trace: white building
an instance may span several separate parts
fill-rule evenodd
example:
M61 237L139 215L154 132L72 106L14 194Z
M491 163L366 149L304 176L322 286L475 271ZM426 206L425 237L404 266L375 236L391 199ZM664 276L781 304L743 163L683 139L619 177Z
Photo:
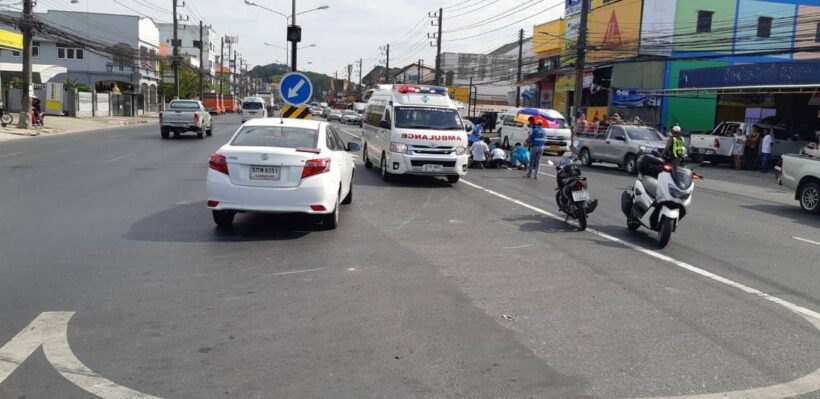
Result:
M177 35L180 42L180 55L184 57L192 66L198 68L202 65L208 72L213 82L216 75L216 67L218 60L220 48L220 43L216 33L211 26L207 25L203 27L202 42L205 44L202 50L204 62L200 60L200 29L199 25L178 24ZM173 23L160 23L158 26L160 34L160 40L168 49L168 55L172 55L173 43L172 44L173 32Z

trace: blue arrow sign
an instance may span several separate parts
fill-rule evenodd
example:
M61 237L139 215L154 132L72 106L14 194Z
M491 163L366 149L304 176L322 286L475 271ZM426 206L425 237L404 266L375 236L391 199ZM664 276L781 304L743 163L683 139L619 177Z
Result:
M308 77L302 73L296 72L290 72L281 79L279 87L281 97L285 103L294 106L299 106L308 102L313 96L313 87Z

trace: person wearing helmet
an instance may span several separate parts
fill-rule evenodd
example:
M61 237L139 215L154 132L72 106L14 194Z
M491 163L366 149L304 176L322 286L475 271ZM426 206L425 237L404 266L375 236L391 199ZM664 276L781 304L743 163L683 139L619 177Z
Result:
M684 140L681 136L681 128L677 125L672 128L672 134L668 140L663 154L664 158L671 162L676 166L681 162L684 152Z

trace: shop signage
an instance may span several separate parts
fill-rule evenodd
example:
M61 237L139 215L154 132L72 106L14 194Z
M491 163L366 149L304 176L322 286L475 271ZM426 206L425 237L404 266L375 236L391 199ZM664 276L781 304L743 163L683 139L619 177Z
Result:
M0 47L8 49L17 50L23 50L23 39L22 34L17 33L0 29Z
M639 93L637 89L614 89L612 97L612 105L619 107L658 107L660 104L660 98L653 96L647 96Z
M575 91L575 73L570 73L572 74L559 75L556 80L555 89L556 92L560 92ZM584 89L590 87L593 81L593 76L592 72L586 72L584 78L583 85Z

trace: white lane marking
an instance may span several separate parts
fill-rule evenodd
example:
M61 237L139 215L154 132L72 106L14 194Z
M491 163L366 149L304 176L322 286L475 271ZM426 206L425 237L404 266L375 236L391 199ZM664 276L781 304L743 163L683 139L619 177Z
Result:
M348 268L345 270L350 271L356 271L356 268L350 267L352 268Z
M814 244L820 246L820 242L814 241L800 237L792 236L792 238L796 240L801 241L808 243Z
M103 138L113 138L125 136L125 134L115 134L117 135L106 136Z
M357 139L360 139L360 137L352 133L345 129L340 129L340 130L349 135Z
M274 273L271 275L275 276L278 276L294 274L306 273L311 272L324 270L323 266L322 268L307 269L301 270L297 270L282 272Z
M502 249L517 249L526 248L534 246L534 244L525 244L527 245L510 246L506 247L502 247Z
M820 331L820 313L811 310L710 272L652 250L647 249L602 232L588 228L585 231L635 250L644 254L669 263L694 273L779 305L801 316ZM814 372L798 379L781 384L747 390L717 393L676 396L642 398L646 399L778 399L796 396L820 390L820 367ZM464 180L461 180L464 184L554 219L563 221L564 218L542 209L524 202Z
M6 157L9 156L19 155L25 153L25 151L21 151L17 152L3 154L0 154L0 158Z
M117 384L103 377L86 367L72 352L67 339L67 330L69 321L75 312L43 312L11 340L0 349L0 384L4 381L7 377L41 345L47 360L62 376L80 388L92 394L105 399L161 399L154 396L142 393Z
M431 200L433 192L432 191L428 194L427 198L424 203L422 207L422 208L426 208L428 205L430 200Z
M117 161L131 156L130 154L128 155L124 155L107 160L103 162L105 164Z

